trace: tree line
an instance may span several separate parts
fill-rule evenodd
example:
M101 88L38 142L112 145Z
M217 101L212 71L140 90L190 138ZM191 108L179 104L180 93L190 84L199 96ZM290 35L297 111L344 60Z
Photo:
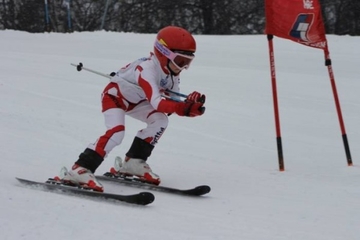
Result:
M228 35L233 34L262 34L265 26L265 17L264 0L132 0L0 0L0 29L11 29L32 32L39 32L50 31L57 32L90 31L104 30L122 32L155 33L161 28L167 25L176 25L184 27L193 33L200 34ZM345 35L360 35L360 0L320 0L326 32L330 34Z

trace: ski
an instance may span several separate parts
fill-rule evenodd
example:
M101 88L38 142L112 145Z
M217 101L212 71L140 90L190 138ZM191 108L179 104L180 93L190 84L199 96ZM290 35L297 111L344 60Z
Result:
M124 195L108 193L93 191L92 189L80 186L74 185L76 186L66 184L51 178L50 178L45 182L38 182L20 178L16 178L20 183L24 185L37 187L42 188L51 192L59 192L64 193L81 196L85 196L93 198L103 199L124 202L132 204L145 205L149 204L153 202L155 198L153 194L149 192L141 192L136 194L130 195Z
M155 185L153 184L144 182L140 180L135 177L121 176L115 175L109 172L108 172L103 175L99 175L95 177L100 180L113 182L132 187L142 188L143 189L176 194L180 195L195 196L201 196L206 194L210 192L211 190L210 186L204 185L199 186L189 189L181 189L169 187Z

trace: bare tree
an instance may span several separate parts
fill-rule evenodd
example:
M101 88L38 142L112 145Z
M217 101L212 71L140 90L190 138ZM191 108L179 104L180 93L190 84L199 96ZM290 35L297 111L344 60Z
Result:
M265 17L264 0L146 0L70 0L71 8L66 8L63 4L64 0L48 0L48 8L51 30L56 32L79 31L94 31L102 29L110 31L117 31L147 33L155 33L161 28L168 25L177 25L185 28L194 33L201 34L262 34L265 26ZM46 27L46 19L44 2L40 0L0 0L0 29L12 29L33 32L42 32ZM326 32L333 34L341 34L360 35L360 1L348 0L320 0L322 8Z

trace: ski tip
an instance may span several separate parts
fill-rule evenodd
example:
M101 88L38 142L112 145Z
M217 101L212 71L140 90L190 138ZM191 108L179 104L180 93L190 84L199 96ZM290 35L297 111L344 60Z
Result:
M23 178L17 177L15 177L15 179L22 183L24 183L29 182L29 181Z
M20 182L22 181L22 178L16 177L15 178L16 180Z
M150 203L154 202L155 198L154 194L153 194L149 192L140 192L139 195L139 199L138 203L144 205L150 204Z
M206 185L200 185L202 186L198 186L195 188L196 190L199 194L199 195L203 195L209 193L211 190L210 186Z

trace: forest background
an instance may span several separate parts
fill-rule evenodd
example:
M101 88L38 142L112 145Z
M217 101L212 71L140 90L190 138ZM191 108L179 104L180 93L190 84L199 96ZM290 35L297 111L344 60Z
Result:
M184 27L194 34L224 35L247 34L263 34L265 26L265 0L143 0L13 0L0 0L0 29L10 29L31 32L40 32L51 31L55 32L92 31L102 30L120 32L155 33L165 25L176 25ZM360 35L360 0L320 0L324 22L327 34L346 35Z

